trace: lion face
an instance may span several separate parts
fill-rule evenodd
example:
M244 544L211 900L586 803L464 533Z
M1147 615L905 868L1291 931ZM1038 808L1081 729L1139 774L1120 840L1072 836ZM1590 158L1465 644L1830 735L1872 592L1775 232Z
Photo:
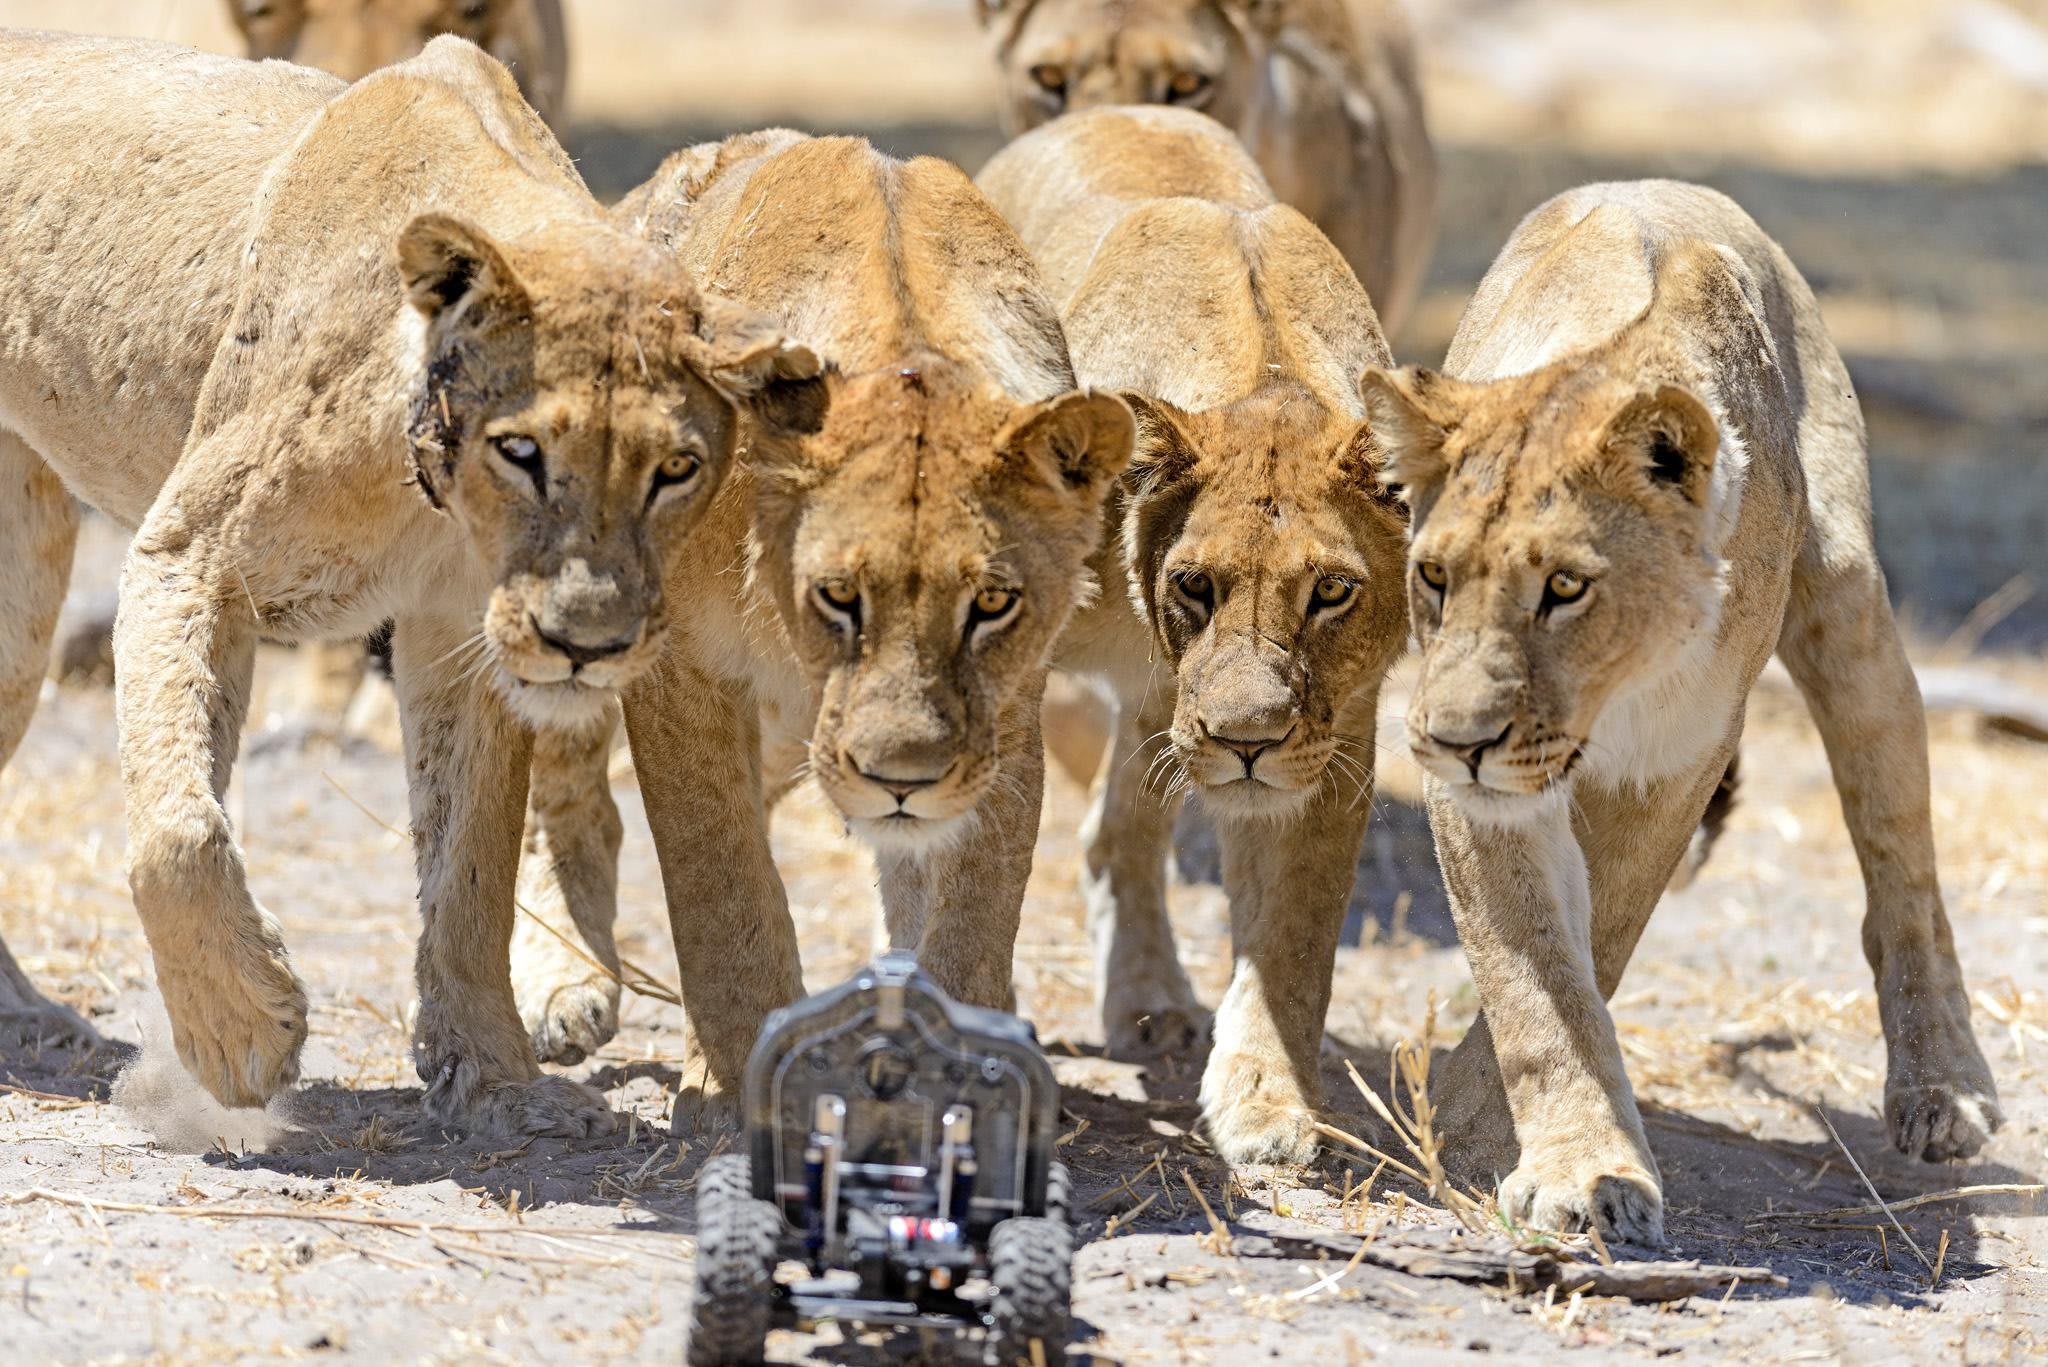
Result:
M1709 533L1714 521L1712 474L1720 441L1716 422L1700 399L1676 385L1639 382L1636 368L1567 363L1479 386L1412 369L1368 376L1368 401L1389 453L1389 477L1406 488L1414 513L1408 595L1423 666L1406 722L1415 755L1474 816L1499 825L1528 820L1567 796L1575 765L1602 746L1601 720L1696 641L1713 638L1724 579Z
M996 33L1003 83L1003 112L1007 129L1013 136L1070 111L1108 105L1169 104L1200 110L1232 126L1239 124L1255 81L1255 60L1250 44L1256 0L980 0L982 21Z
M502 246L471 225L438 214L410 222L398 242L399 265L415 322L410 438L419 488L459 524L491 581L478 642L506 699L534 725L577 726L601 716L607 700L658 656L668 627L662 599L663 570L671 553L700 518L732 461L739 403L773 421L790 386L816 385L817 364L809 354L698 294L673 260L634 239L578 227Z
M1369 775L1368 739L1341 730L1344 706L1358 690L1382 677L1405 641L1401 512L1377 485L1370 429L1324 408L1302 390L1266 390L1224 408L1189 414L1155 400L1126 395L1139 416L1140 440L1126 482L1124 537L1134 598L1177 676L1177 699L1168 741L1175 769L1219 816L1286 817L1338 771L1366 783L1343 754L1349 745Z
M418 54L435 35L451 34L466 38L507 64L530 102L537 94L530 83L543 70L545 45L535 0L225 0L252 58L277 58L323 69L349 81Z
M1029 680L1042 676L1053 641L1086 589L1086 561L1098 539L1101 498L1130 452L1132 419L1119 399L1077 392L1027 405L968 380L935 357L928 364L849 377L827 372L830 406L818 430L798 440L758 441L751 459L761 472L754 571L774 596L819 705L810 746L810 770L859 834L878 847L918 852L964 835L983 796L1002 779L998 739L1008 705Z

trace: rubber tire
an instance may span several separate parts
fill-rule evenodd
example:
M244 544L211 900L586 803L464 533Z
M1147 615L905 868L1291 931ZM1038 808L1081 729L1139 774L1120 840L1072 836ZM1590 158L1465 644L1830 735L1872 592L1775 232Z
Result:
M1071 1183L1070 1174L1063 1163L1054 1161L1049 1164L1046 1197L1046 1218L1064 1225L1071 1225Z
M995 1289L991 1307L992 1321L984 1350L987 1367L1008 1367L1032 1362L1031 1343L1040 1340L1044 1363L1055 1364L1064 1360L1071 1319L1072 1235L1065 1222L1033 1217L1017 1217L997 1223L990 1238L990 1279Z
M698 1180L698 1240L695 1289L686 1359L690 1367L738 1367L763 1361L771 1318L782 1218L774 1204L753 1197L748 1161L745 1155L725 1154L706 1161Z

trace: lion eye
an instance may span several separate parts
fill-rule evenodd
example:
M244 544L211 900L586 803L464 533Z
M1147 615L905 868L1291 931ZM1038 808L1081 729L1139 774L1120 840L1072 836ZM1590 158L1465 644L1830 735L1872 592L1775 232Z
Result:
M1168 84L1169 97L1172 102L1183 103L1191 102L1203 95L1211 88L1212 80L1206 73L1190 70L1175 72Z
M513 434L491 438L492 449L505 464L528 477L542 498L546 495L545 461L538 443L528 436Z
M1204 618L1212 611L1215 591L1212 577L1202 570L1188 570L1173 575L1170 582L1177 593L1187 606Z
M1546 606L1568 604L1582 598L1588 587L1588 582L1584 577L1569 571L1558 571L1551 574L1546 581Z
M1416 572L1426 586L1440 593L1444 590L1448 582L1447 572L1440 563L1432 561L1419 561L1416 565Z
M857 585L845 579L833 579L820 582L814 586L813 597L822 615L836 627L857 629L860 623L861 594Z
M1058 97L1064 97L1067 85L1067 76L1064 68L1053 64L1041 64L1031 68L1030 74L1034 82L1046 93Z
M1009 611L1020 597L1015 591L1007 588L992 587L981 589L973 599L972 620L984 622L999 618Z
M1327 609L1339 606L1349 601L1355 593L1357 587L1350 581L1339 576L1325 575L1317 581L1313 594L1313 605L1318 608Z
M656 467L649 494L650 503L662 490L686 485L695 480L702 468L702 458L693 450L678 450L671 453Z

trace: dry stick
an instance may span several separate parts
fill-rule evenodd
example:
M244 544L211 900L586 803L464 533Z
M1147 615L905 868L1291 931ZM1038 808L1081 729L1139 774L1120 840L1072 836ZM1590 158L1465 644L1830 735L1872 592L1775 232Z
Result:
M1233 1242L1227 1226L1218 1217L1208 1201L1199 1189L1188 1170L1184 1166L1180 1171L1186 1185L1199 1205L1211 1228L1211 1238L1214 1244L1213 1251L1221 1256L1231 1252Z
M2029 1196L2048 1191L2048 1184L1982 1184L1947 1189L1892 1202L1888 1206L1874 1205L1835 1208L1812 1212L1775 1212L1761 1213L1748 1217L1746 1223L1783 1222L1801 1223L1852 1219L1894 1211L1907 1211L1921 1206L1978 1197L2004 1195Z
M1935 1268L1894 1214L1892 1208L1877 1191L1859 1162L1843 1140L1823 1109L1817 1105L1813 1109L1844 1154L1880 1211L1900 1234L1915 1255L1932 1274Z
M404 1231L420 1234L513 1235L551 1239L566 1235L579 1238L606 1237L681 1237L650 1230L618 1229L557 1231L532 1229L517 1225L463 1225L336 1212L305 1211L274 1208L223 1206L170 1206L106 1200L39 1187L16 1193L0 1193L0 1205L20 1205L39 1200L86 1210L205 1219L282 1219L316 1223L334 1223Z
M1153 1193L1129 1209L1113 1215L1106 1222L1102 1238L1107 1239L1114 1236L1119 1229L1132 1222L1151 1204L1157 1199L1158 1193Z

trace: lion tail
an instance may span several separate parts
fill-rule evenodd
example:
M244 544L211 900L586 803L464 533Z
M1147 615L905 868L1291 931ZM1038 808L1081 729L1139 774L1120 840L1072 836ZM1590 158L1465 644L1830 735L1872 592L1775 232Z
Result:
M1725 826L1736 800L1739 783L1739 753L1731 756L1727 767L1712 795L1685 853L1667 886L1667 891L1679 891L1691 884L1706 863Z

